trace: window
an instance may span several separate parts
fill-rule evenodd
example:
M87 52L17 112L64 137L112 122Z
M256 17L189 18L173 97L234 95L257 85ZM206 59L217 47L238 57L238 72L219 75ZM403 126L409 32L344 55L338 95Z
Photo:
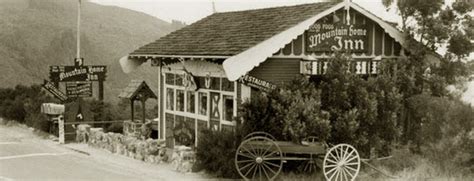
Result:
M184 90L176 90L176 110L179 111L184 112L184 105L185 103L184 98L185 94L184 96Z
M166 108L169 110L174 110L174 90L170 88L167 88L166 95L167 93Z
M229 81L227 78L222 78L222 89L220 89L224 91L233 92L234 90L234 82Z
M179 86L183 86L183 80L184 76L181 74L175 74L175 85Z
M171 85L175 85L175 78L174 74L168 73L166 73L166 78L165 80L166 84Z
M233 116L234 104L233 96L231 96L223 95L223 119L227 121L232 121Z
M195 92L188 91L186 97L187 95L187 112L191 113L195 113Z
M199 96L198 99L199 103L198 101L199 107L198 107L199 109L199 114L202 115L207 115L207 107L208 97L207 93L203 93L201 92L197 95Z

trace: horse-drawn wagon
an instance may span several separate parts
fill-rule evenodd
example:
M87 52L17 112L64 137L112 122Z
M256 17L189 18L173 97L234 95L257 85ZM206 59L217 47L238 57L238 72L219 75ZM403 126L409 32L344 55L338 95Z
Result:
M278 176L282 169L283 165L286 161L293 160L305 162L305 170L311 170L316 168L316 166L320 166L322 159L322 172L327 180L342 180L340 181L354 180L357 176L359 172L361 161L359 154L353 146L346 144L339 144L330 148L325 142L318 142L313 136L306 139L300 144L287 141L278 141L270 134L263 132L254 132L245 137L237 149L235 157L235 165L238 172L244 180L273 180Z

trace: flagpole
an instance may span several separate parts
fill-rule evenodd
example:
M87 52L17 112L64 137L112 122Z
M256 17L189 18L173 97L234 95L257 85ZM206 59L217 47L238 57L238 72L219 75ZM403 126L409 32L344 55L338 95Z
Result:
M81 58L80 55L80 26L81 10L81 0L78 0L78 8L77 25L77 53L76 57L77 59Z

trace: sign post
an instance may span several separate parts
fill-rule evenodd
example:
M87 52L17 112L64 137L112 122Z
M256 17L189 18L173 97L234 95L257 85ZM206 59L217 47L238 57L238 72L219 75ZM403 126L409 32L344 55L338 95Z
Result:
M58 115L58 120L59 136L59 142L60 144L64 144L65 142L65 132L64 119L62 115L60 115L59 117Z

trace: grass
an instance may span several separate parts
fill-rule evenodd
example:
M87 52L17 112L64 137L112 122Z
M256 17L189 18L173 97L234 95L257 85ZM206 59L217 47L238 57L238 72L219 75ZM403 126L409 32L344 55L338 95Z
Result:
M377 161L372 161L369 163L373 165L378 169L389 175L393 176L393 178L385 176L385 175L363 164L356 180L365 181L384 181L386 180L401 181L410 180L408 181L431 180L465 181L470 181L474 180L474 173L461 172L461 167L453 165L437 165L432 161L427 158L417 154L413 154L405 148L400 148L392 152L392 157L388 159ZM324 176L320 171L312 175L292 172L283 172L278 176L277 180L297 180L325 181ZM449 170L444 169L448 166Z

